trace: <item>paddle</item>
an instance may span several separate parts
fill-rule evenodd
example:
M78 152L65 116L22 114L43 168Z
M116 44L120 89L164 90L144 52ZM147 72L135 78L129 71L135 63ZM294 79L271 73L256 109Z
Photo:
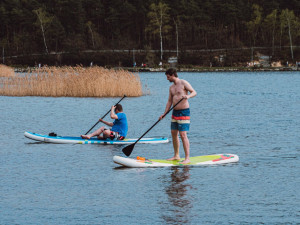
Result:
M122 149L123 153L127 156L131 156L129 155L131 154L136 143L150 131L159 121L160 123L160 119L149 129L134 143L130 145L129 145ZM185 98L183 98L180 100L172 107L167 111L162 118L163 118L175 107Z
M86 135L100 122L98 119L98 122L94 124L94 126L88 131L87 131L85 135ZM115 105L115 106L123 100L126 96L125 94L122 98L122 99L119 100ZM110 110L100 119L104 119L105 117L111 110Z

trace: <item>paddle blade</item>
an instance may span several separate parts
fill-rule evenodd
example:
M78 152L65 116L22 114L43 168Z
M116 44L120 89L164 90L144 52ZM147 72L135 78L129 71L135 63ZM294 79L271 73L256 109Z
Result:
M133 150L135 143L130 145L129 145L122 149L123 153L127 156L130 156Z

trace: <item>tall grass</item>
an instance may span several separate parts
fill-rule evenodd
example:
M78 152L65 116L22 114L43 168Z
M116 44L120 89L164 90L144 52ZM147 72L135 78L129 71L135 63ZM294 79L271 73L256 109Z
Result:
M15 76L15 74L14 69L5 65L1 64L0 65L0 77L11 77Z
M42 96L63 97L61 96L70 97L111 97L122 96L125 94L128 96L140 96L143 94L142 87L139 76L124 70L119 70L107 69L100 67L94 67L84 68L80 66L75 67L42 67L22 76L9 77L1 80L0 88L0 94L8 96Z

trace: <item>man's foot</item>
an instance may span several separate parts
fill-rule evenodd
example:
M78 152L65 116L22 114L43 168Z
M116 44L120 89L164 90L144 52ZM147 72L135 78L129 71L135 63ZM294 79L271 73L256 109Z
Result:
M190 159L186 159L182 161L181 164L186 164L190 163Z
M89 139L91 138L87 135L82 135L80 136L84 139Z
M180 157L174 157L167 159L168 161L179 160L180 160Z

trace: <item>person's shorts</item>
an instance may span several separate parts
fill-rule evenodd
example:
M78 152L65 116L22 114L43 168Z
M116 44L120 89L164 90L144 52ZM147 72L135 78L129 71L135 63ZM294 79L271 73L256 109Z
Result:
M110 130L110 134L108 138L112 140L122 140L126 138L124 136L120 136L120 134L119 133L106 128L104 129L106 130Z
M177 110L173 110L172 115L171 126L171 130L185 131L189 131L190 123L190 110L188 107L187 109Z

